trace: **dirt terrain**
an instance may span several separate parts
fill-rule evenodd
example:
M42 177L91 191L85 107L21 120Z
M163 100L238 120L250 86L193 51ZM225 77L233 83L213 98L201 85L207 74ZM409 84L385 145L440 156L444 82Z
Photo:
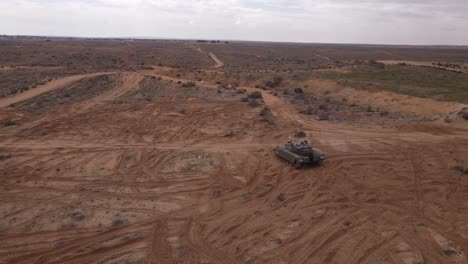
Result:
M258 53L260 57L250 57L250 67L265 61L264 70L277 63L263 56L270 49L282 50L281 44L225 44L217 45L190 43L204 46L200 51L186 45L154 42L117 44L113 41L74 41L70 45L76 49L81 45L104 57L108 54L119 54L126 46L137 56L122 60L123 67L92 66L92 70L62 76L20 93L0 98L0 197L0 263L315 263L468 263L468 169L468 122L462 117L468 110L463 102L449 102L388 92L361 90L318 78L311 72L310 79L277 77L267 86L262 84L273 75L260 75L253 78L248 66L241 72L238 64L248 60L247 56L235 59L234 52ZM322 166L297 170L275 157L272 148L286 143L288 136L303 132L327 157ZM319 66L334 60L333 54L356 53L331 46L333 53L317 53L315 45L307 55ZM184 57L171 62L165 54L158 58L159 44L173 54L179 49L189 57L191 68L184 68ZM383 56L412 54L405 48L381 48ZM45 43L26 39L29 48L45 49L61 39ZM54 49L58 63L69 70L67 58L61 61L61 50ZM0 53L11 53L9 40L0 49ZM302 46L294 46L291 56L304 51ZM289 67L304 67L285 57ZM154 62L141 65L140 55ZM415 48L414 54L421 57L430 56ZM144 50L158 50L152 59ZM254 99L253 92L261 92L261 98ZM311 113L300 112L309 107ZM437 60L445 55L436 53Z

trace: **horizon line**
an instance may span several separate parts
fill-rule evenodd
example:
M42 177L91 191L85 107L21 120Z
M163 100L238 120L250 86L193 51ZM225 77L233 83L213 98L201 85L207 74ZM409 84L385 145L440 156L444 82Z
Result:
M429 47L463 47L468 48L468 44L396 44L374 43L364 43L342 42L315 42L293 41L284 41L262 40L243 40L239 39L195 38L176 38L154 37L145 37L139 36L127 37L123 36L119 37L92 37L76 36L54 35L24 35L20 34L16 35L0 34L0 38L8 37L9 38L39 38L72 39L100 40L145 40L152 41L150 40L181 41L207 41L236 42L266 43L281 44L304 44L327 45L358 45L362 46L366 45L371 46L386 46Z

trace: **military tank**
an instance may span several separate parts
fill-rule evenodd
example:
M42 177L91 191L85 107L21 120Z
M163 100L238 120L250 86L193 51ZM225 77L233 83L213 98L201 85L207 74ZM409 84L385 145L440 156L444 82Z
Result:
M325 158L325 157L321 150L314 147L310 142L306 140L302 141L296 141L294 138L290 137L288 143L283 147L278 147L274 149L275 154L280 158L288 162L294 167L298 169L306 165L319 165Z

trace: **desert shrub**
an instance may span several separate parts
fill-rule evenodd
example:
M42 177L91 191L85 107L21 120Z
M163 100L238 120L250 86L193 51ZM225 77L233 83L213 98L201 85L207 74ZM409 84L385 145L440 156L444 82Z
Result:
M283 193L282 193L278 195L277 198L278 202L282 202L286 200L285 194Z
M264 84L268 87L274 88L278 86L283 82L283 78L280 76L276 76L272 78L274 79L269 81L268 81Z
M289 90L288 89L284 89L283 92L284 95L288 95L289 94Z
M385 111L381 111L380 114L380 116L385 117L383 116L388 116L389 114L389 112L384 110Z
M300 111L299 112L300 114L311 115L315 114L316 112L316 111L313 107L309 106L307 108Z
M112 225L113 227L120 226L126 223L126 219L125 219L118 217L119 218L114 218L112 222Z
M240 100L243 102L249 102L249 98L248 97L244 97Z
M225 137L233 137L235 134L235 132L231 130L229 131L225 134Z
M187 88L194 87L197 85L195 83L190 81L191 82L189 82L182 84L182 86Z
M458 165L452 168L459 171L463 173L464 174L468 174L468 168L465 168L465 167L461 162L460 165Z
M5 127L6 126L14 126L18 124L14 121L8 120L3 123Z
M257 91L253 92L248 95L248 98L253 99L261 99L262 97L262 96L261 92Z
M275 76L273 79L273 83L276 87L277 86L281 84L283 80L283 78L279 76Z
M302 138L306 137L306 133L302 131L297 132L295 133L295 137Z
M329 118L328 114L323 113L319 115L318 120L320 121L329 120Z
M271 114L271 110L267 107L265 107L261 110L260 115L260 116L264 117L269 115Z
M304 92L302 88L295 88L294 91L296 94L303 94Z
M465 113L461 116L466 120L468 120L468 113Z
M82 221L87 217L81 212L74 212L70 214L70 218L75 221Z
M246 92L246 90L244 89L237 89L236 92L236 94L245 94Z
M8 159L12 157L11 154L0 154L0 161Z

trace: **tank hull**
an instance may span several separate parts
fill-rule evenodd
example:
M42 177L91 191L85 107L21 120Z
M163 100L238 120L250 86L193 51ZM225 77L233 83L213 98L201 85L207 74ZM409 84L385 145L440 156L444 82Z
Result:
M306 156L295 153L291 151L286 148L279 148L279 147L274 149L274 151L277 157L283 160L284 160L296 168L300 168L304 166L305 165L319 165L325 158L323 154L319 149L313 148L313 155L309 156Z

